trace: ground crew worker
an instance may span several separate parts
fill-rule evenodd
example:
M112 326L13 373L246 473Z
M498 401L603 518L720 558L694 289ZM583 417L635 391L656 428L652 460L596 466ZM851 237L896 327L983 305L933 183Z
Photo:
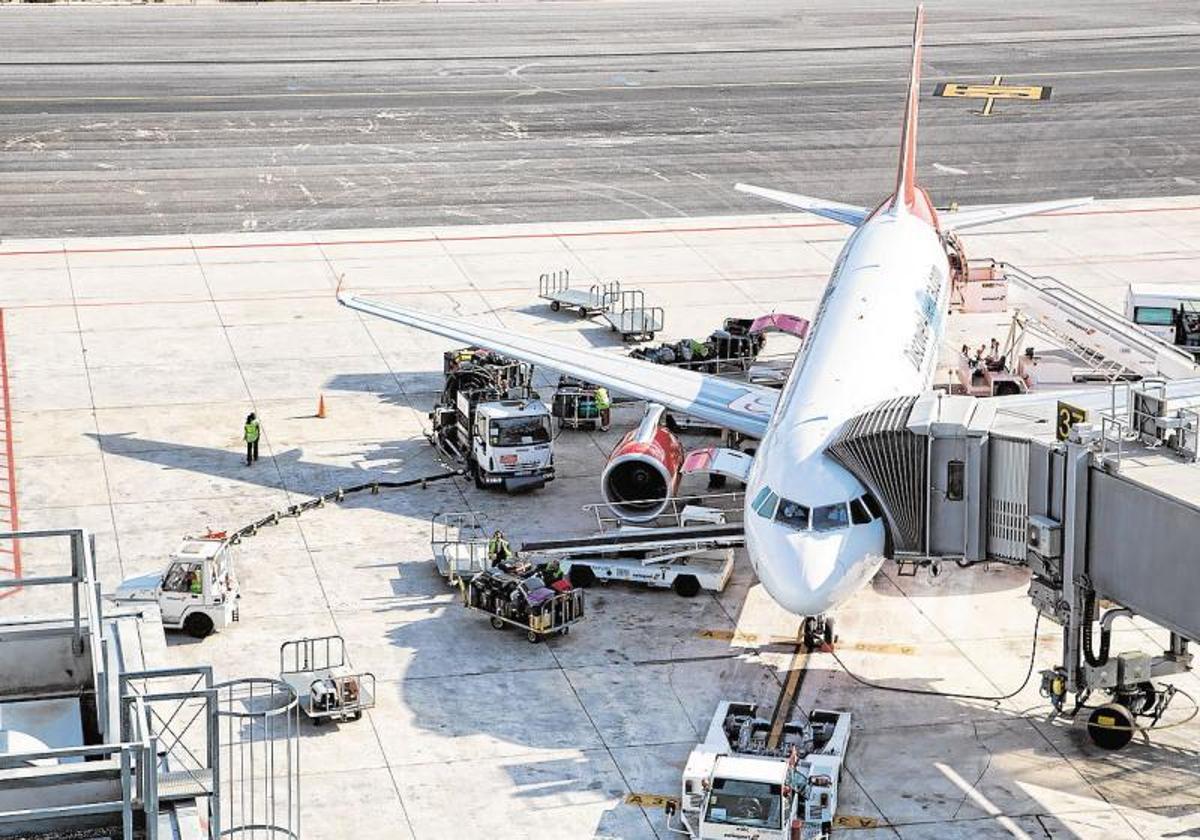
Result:
M600 386L595 389L595 403L600 415L600 424L601 431L606 431L610 428L611 418L611 401L606 388Z
M489 540L488 545L488 556L492 563L496 564L509 559L512 555L511 548L502 531L497 529Z
M188 572L187 578L188 588L191 593L197 595L202 595L202 581L200 575L196 570L193 570Z
M540 571L544 582L549 586L558 581L563 579L563 574L561 570L560 564L557 559L550 559Z
M243 437L246 444L246 462L248 467L258 460L259 454L259 441L261 434L261 429L255 413L251 412L246 418Z

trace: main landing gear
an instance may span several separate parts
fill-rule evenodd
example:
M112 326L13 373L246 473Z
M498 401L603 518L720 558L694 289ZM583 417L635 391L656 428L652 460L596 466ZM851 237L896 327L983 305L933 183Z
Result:
M806 650L811 652L817 650L824 645L832 647L837 638L834 631L834 618L821 613L821 615L805 617L803 625L803 643Z

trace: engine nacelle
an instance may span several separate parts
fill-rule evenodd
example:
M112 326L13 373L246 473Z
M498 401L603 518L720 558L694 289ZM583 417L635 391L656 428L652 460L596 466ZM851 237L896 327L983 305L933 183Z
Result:
M677 491L684 459L684 450L677 438L662 422L666 408L660 405L650 405L640 425L626 434L612 452L602 476L602 493L609 507L623 520L634 522L648 522L661 514Z

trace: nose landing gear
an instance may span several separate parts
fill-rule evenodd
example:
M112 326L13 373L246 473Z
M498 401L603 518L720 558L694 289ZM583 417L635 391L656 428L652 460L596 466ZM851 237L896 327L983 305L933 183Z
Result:
M820 649L824 645L832 648L837 639L834 630L834 621L833 617L823 614L815 616L809 616L804 619L803 628L803 643L806 650L810 652Z

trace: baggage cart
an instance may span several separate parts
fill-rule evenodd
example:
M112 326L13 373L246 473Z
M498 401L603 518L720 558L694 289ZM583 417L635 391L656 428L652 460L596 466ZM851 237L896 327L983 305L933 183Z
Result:
M488 554L489 537L483 525L487 518L486 514L472 511L436 513L431 519L431 549L438 572L453 585L457 585L460 579L466 580L490 568L492 564Z
M499 631L511 626L522 632L530 643L537 643L550 636L568 634L571 626L584 618L584 592L578 588L555 592L552 596L539 599L535 591L545 588L533 585L526 579L496 570L484 575L478 575L463 587L464 605L469 609L488 614L491 626Z
M569 270L563 269L555 272L543 273L539 278L539 298L549 301L550 309L556 313L564 307L576 309L581 319L585 319L605 311L621 294L620 282L616 281L592 284L587 290L570 285Z
M622 291L613 299L602 313L611 330L620 333L622 341L653 341L656 333L664 328L665 314L662 307L646 305L644 292L639 289Z
M573 429L590 429L595 430L600 428L600 411L595 401L596 386L565 375L560 377L552 402L551 415L558 419L561 427Z
M327 719L354 720L361 718L363 711L375 705L375 675L370 672L353 673L347 668L343 638L339 635L289 640L280 647L280 679L295 691L300 707L316 726Z

